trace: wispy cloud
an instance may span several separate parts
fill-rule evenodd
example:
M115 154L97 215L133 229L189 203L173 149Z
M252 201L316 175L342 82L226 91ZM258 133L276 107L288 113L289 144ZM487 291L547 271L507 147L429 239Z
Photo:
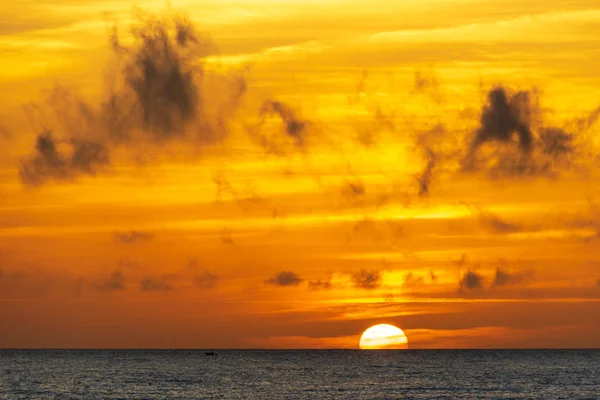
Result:
M381 272L378 270L367 270L363 269L353 274L352 273L351 278L355 287L362 289L375 289L381 286L382 280Z
M120 270L116 270L104 279L97 281L93 286L98 290L104 292L109 292L122 291L126 289L125 282L125 276Z
M115 233L115 240L120 243L127 244L133 244L137 242L141 242L150 241L154 238L154 234L149 232L137 231L132 230L128 232L119 232Z

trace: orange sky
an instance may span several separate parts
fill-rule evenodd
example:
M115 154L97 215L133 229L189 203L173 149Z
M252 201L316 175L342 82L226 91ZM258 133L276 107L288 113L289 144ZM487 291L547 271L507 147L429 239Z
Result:
M361 333L371 325L388 322L404 329L411 348L600 347L600 203L599 168L600 124L596 123L600 98L600 10L596 1L430 0L412 1L319 0L297 1L273 0L171 1L168 9L163 1L19 1L4 7L0 21L0 144L0 347L193 348L357 348ZM530 149L514 133L507 143L498 131L503 122L489 108L488 92L501 86L507 94L512 112L532 136ZM150 37L166 26L174 59L145 47L131 27L147 27L154 22ZM183 40L177 21L187 18L200 40ZM172 75L141 80L144 61ZM110 48L111 28L117 27L118 46ZM173 76L173 59L183 72Z

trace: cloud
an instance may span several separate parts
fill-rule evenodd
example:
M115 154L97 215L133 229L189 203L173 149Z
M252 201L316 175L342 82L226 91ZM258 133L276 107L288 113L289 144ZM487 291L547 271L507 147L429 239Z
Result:
M410 287L419 286L425 283L425 278L422 276L415 274L412 272L408 272L405 277L405 279L403 285L405 287Z
M514 91L499 85L488 92L487 100L479 114L479 127L471 133L465 136L460 129L453 129L440 123L433 123L433 127L422 131L413 137L416 153L422 156L422 167L416 177L419 197L430 195L432 184L442 176L454 177L467 173L481 173L492 179L538 177L556 178L562 173L569 171L579 171L586 168L597 153L590 129L597 121L600 114L600 107L585 117L572 122L566 121L564 128L545 124L537 90L521 91ZM427 81L418 75L414 86L426 85ZM415 127L416 132L421 131L420 127ZM461 118L471 116L461 114Z
M351 278L356 288L367 289L373 289L378 288L381 284L382 277L381 276L381 272L377 270L368 271L368 270L363 269L351 275Z
M221 243L225 245L234 245L236 244L232 237L230 233L227 229L223 230L221 233L220 239L221 237Z
M200 261L195 257L189 259L187 265L188 273L190 273L194 276L193 281L195 286L200 289L213 289L218 286L219 278L217 275L205 269L200 269Z
M429 271L430 279L432 282L436 282L437 280L437 276L434 272L434 271L429 270L431 271Z
M497 268L494 279L491 286L495 287L514 286L527 281L533 278L533 271L514 272L514 273L509 272L505 271L500 268Z
M347 196L352 197L365 195L366 191L364 183L360 179L356 178L356 179L347 181L343 191L343 193Z
M202 271L195 276L194 280L195 286L201 289L211 289L215 288L218 284L218 276L208 271Z
M245 77L237 71L210 72L205 69L205 58L216 51L211 42L200 35L186 18L166 14L161 16L139 13L131 31L134 40L127 45L122 42L116 27L109 38L119 67L110 68L104 97L95 103L83 100L72 91L57 85L40 104L29 105L26 111L36 133L36 140L32 154L23 158L19 174L23 183L30 186L40 186L50 181L71 181L80 176L93 175L106 169L112 159L111 154L118 149L126 149L125 155L143 151L162 151L165 143L176 140L197 146L210 145L220 142L226 137L246 88Z
M308 287L309 289L314 291L323 290L329 290L333 287L332 283L330 279L324 280L318 279L320 280L310 281L308 283Z
M290 107L284 103L274 100L266 100L260 111L260 116L265 117L271 115L275 115L279 117L283 123L284 132L295 140L297 146L302 146L304 143L304 136L308 126L308 122L300 119Z
M440 85L439 80L434 71L430 69L431 70L417 70L414 75L412 92L417 94L421 94L427 96L436 103L440 104L443 100L442 95L440 89Z
M488 101L481 114L480 124L461 163L464 171L486 171L493 177L536 176L555 176L560 170L569 168L575 156L585 156L578 149L581 133L597 120L593 115L577 124L575 133L569 133L562 128L544 125L537 91L520 91L512 94L507 88L500 86L491 90L488 94ZM492 151L481 151L484 145L494 143L499 144L503 146L495 146ZM517 148L512 143L518 144Z
M429 148L425 148L424 151L426 158L427 162L423 170L417 178L418 183L419 187L418 195L422 197L429 194L430 186L432 179L434 169L437 163L437 157L435 153Z
M379 101L379 93L380 88L373 88L376 93L372 93L368 86L372 86L369 81L369 71L363 70L359 76L355 86L355 91L348 96L348 105L353 108L349 113L354 114L354 118L351 116L351 125L356 134L355 138L358 143L365 148L369 148L375 145L377 141L381 139L384 133L396 132L396 114L395 110L387 110Z
M283 155L287 153L292 149L303 148L306 143L306 139L311 123L308 121L300 118L297 113L292 107L278 100L269 99L264 101L259 110L259 119L257 123L251 126L247 126L247 132L252 139L269 153L279 155ZM275 133L269 133L268 127L273 126L278 119L281 123L281 128L275 129Z
M473 271L469 270L463 275L459 281L459 291L465 291L483 289L484 285L484 280L483 276Z
M461 253L461 258L457 260L453 260L452 263L454 265L458 267L462 267L466 265L468 261L467 256L464 252L462 255Z
M120 243L127 244L133 244L137 242L144 241L151 241L154 237L153 233L138 231L130 231L128 232L119 232L115 233L115 240Z
M489 212L481 212L479 216L480 221L483 227L495 233L505 234L509 233L513 233L522 231L522 227L516 224L507 222L503 220L499 217Z
M167 279L165 278L145 277L140 282L140 289L143 291L169 291L173 290L173 286L169 283Z
M269 285L285 287L290 286L296 286L300 284L302 280L296 273L289 271L283 271L270 278L264 281Z
M488 142L510 142L517 133L520 151L524 153L528 153L532 150L533 142L533 136L529 124L529 120L532 112L529 92L522 91L510 96L507 93L506 89L502 87L498 87L491 90L488 94L488 103L481 113L480 126L476 133L470 149L469 154L476 152L480 146Z
M430 70L426 71L415 71L413 83L413 89L417 92L425 92L432 89L436 89L439 87L438 80L436 76L433 71Z
M202 113L202 98L197 77L203 74L203 65L194 63L213 52L214 48L210 42L200 37L188 20L176 17L168 20L151 16L142 16L132 30L136 45L129 47L122 45L116 29L111 37L114 50L125 65L123 71L126 87L131 90L140 119L141 125L149 135L158 141L176 136L183 135L186 124ZM203 139L210 141L216 140L215 131L207 129L202 131ZM130 131L116 129L115 134L122 134L117 140L126 140Z
M104 144L86 140L72 138L67 140L57 141L54 137L52 131L47 130L37 136L35 148L35 154L23 161L19 172L22 182L30 186L38 186L50 179L61 181L73 180L79 175L94 175L109 163L109 152Z
M125 290L125 277L123 273L119 270L115 270L110 276L95 285L96 289L100 291L107 292L118 291Z
M454 139L450 136L450 133L440 122L429 129L418 133L415 138L416 151L419 153L424 162L423 167L416 177L419 197L424 197L429 195L434 178L442 172L446 164L455 160L460 152L452 148L452 143Z
M523 227L515 223L511 223L504 220L495 214L489 211L485 210L480 207L476 206L474 208L468 205L467 206L470 210L478 219L482 227L487 230L493 233L500 234L506 234L519 232L523 231Z

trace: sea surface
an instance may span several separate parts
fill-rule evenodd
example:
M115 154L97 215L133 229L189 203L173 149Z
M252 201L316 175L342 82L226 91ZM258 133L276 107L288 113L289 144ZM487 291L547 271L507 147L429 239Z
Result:
M0 350L0 399L511 399L600 399L600 350L436 350L380 351L339 350L292 351L232 350L217 351L218 356L206 356L202 350Z

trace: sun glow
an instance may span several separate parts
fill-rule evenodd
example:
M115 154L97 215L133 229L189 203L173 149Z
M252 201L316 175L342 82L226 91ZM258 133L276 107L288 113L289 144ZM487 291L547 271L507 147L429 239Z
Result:
M359 345L360 349L408 349L408 341L406 336L402 330L395 326L387 324L380 324L371 327L364 331L360 339Z

